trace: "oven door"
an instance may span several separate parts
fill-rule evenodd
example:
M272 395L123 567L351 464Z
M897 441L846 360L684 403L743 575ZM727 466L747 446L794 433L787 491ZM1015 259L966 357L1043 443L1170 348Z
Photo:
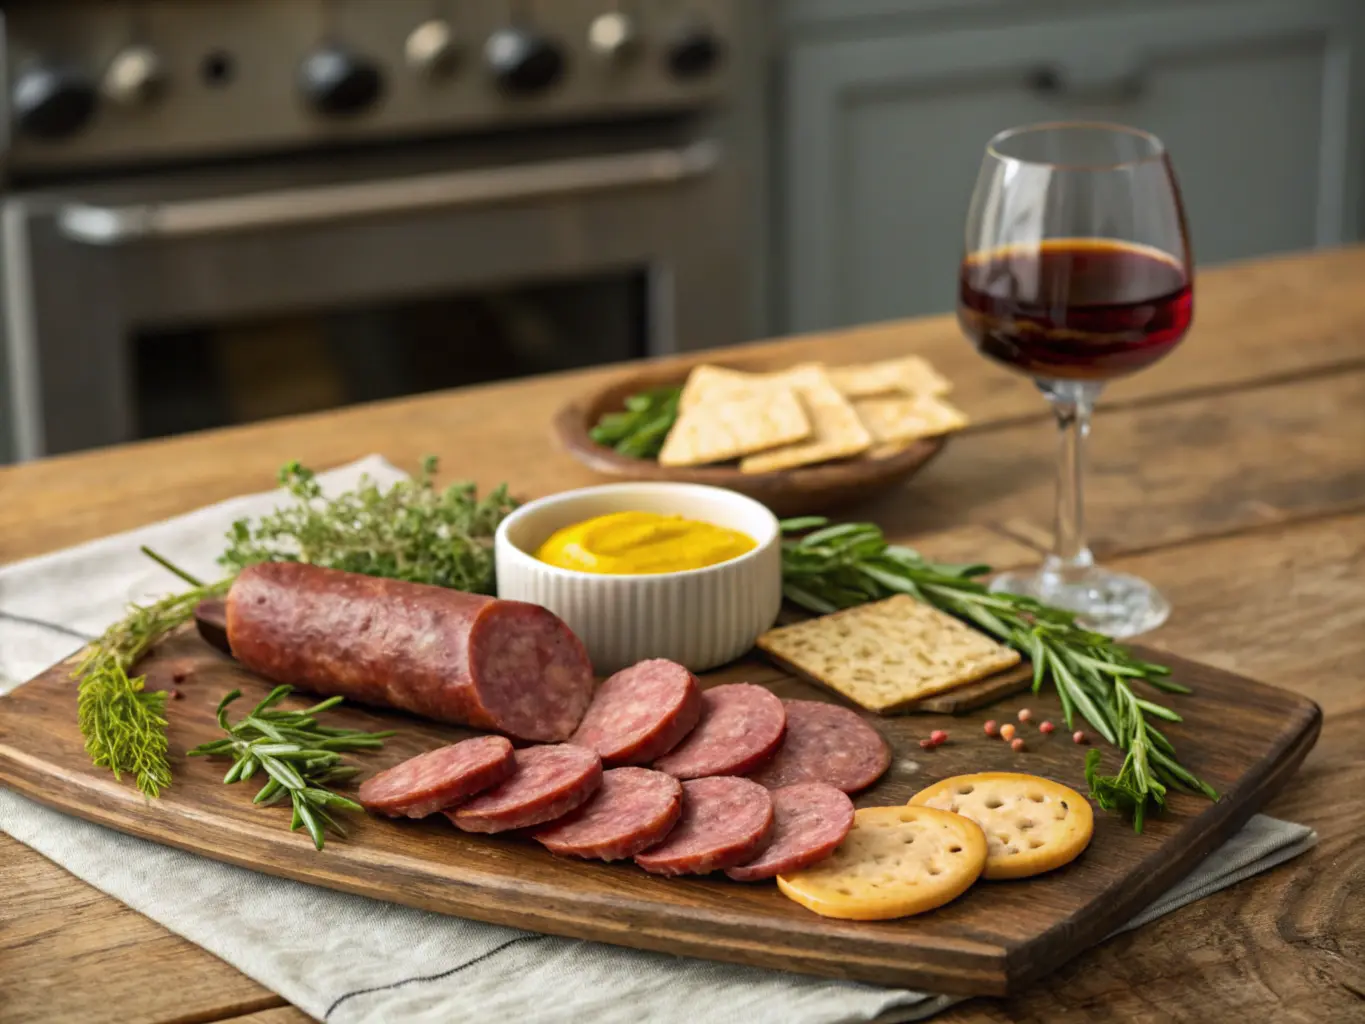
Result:
M752 307L736 179L715 142L687 137L632 146L479 152L466 147L408 157L353 155L264 168L204 172L172 180L164 176L11 195L3 206L4 325L13 456L25 458L442 387L745 340Z

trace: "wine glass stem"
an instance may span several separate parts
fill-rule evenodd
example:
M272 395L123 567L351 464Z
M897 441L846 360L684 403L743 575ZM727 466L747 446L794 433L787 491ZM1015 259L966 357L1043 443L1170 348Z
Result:
M1093 565L1093 558L1086 542L1084 515L1084 480L1086 449L1093 408L1102 385L1091 382L1055 381L1039 384L1053 406L1059 430L1059 454L1053 551L1043 563L1043 572L1066 582L1080 576Z

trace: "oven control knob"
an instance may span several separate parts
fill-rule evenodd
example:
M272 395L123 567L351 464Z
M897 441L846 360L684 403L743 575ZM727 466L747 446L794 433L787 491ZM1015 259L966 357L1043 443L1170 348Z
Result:
M23 71L14 82L11 100L17 126L24 134L49 141L64 138L80 130L92 116L96 105L96 89L93 81L79 70L57 65L39 65Z
M450 72L455 66L458 50L455 34L449 22L439 18L427 21L417 26L407 37L404 47L405 59L409 67L423 76L434 78Z
M152 100L165 82L165 68L160 55L153 49L144 45L131 45L118 52L110 62L101 84L102 93L110 100L121 105L135 106Z
M299 70L300 87L305 97L317 112L331 116L344 116L357 114L372 106L383 93L383 80L378 66L368 59L340 46L328 46L316 50L305 59Z
M485 48L485 58L499 87L510 93L525 94L543 91L557 82L563 74L565 62L564 53L554 41L527 28L507 27L496 31L488 38Z
M718 65L723 54L723 41L708 27L699 23L687 23L669 42L666 55L667 64L674 77L685 79L699 77L709 73Z
M600 14L590 23L588 33L588 44L591 51L598 56L609 61L617 62L626 59L638 44L638 35L634 21L627 15L619 11Z

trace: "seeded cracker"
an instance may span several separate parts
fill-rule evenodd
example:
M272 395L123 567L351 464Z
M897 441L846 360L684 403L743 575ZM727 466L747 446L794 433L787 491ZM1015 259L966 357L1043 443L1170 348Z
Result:
M911 797L909 804L949 811L971 819L981 827L987 839L987 858L983 877L990 879L1024 878L1050 871L1071 862L1088 846L1093 834L1093 811L1087 800L1073 789L1041 777L1017 773L989 772L957 776L942 780Z
M902 443L952 432L967 425L968 419L962 412L942 399L931 396L860 398L852 401L856 412L878 445Z
M679 410L683 411L714 398L727 397L736 394L753 395L762 384L769 383L770 375L747 373L709 364L703 364L694 368L689 374L679 398Z
M833 367L827 371L836 386L846 397L855 398L890 395L917 396L933 396L947 394L951 389L951 383L920 356L909 356L903 358L863 364Z
M778 889L790 899L825 917L853 920L885 920L922 913L954 900L978 879L986 862L986 841L979 826L968 818L923 806L865 807L855 812L853 829L831 856L807 868L777 875Z
M891 713L915 701L989 676L1019 663L1020 655L944 613L904 594L770 631L758 638L757 646L781 664L874 712Z
M794 392L789 388L752 390L747 394L735 393L695 402L683 410L669 433L657 460L664 466L693 466L725 461L805 439L812 434L811 422Z
M835 388L821 365L809 364L779 374L767 375L773 385L785 385L795 391L810 418L813 430L810 439L747 457L741 460L740 469L746 473L762 473L778 471L860 454L871 446L872 438L850 403Z

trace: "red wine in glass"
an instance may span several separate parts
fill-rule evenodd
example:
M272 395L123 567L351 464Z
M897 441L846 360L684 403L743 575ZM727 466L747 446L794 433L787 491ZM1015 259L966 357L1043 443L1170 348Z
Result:
M992 589L1024 594L1076 613L1081 624L1116 637L1134 636L1161 624L1170 605L1151 583L1097 566L1085 541L1083 489L1084 454L1096 401L1107 380L1139 371L1169 353L1184 338L1193 318L1192 264L1183 207L1171 162L1159 138L1124 125L1063 121L1002 131L988 143L968 215L959 280L958 317L966 336L987 358L1032 378L1055 410L1060 440L1054 547L1039 569L1002 573L991 582Z
M971 341L987 357L1036 378L1098 380L1121 376L1140 370L1164 356L1184 337L1193 316L1193 294L1189 277L1180 262L1154 248L1114 239L1047 239L1035 247L1008 246L971 254L962 263L959 290L959 321Z

